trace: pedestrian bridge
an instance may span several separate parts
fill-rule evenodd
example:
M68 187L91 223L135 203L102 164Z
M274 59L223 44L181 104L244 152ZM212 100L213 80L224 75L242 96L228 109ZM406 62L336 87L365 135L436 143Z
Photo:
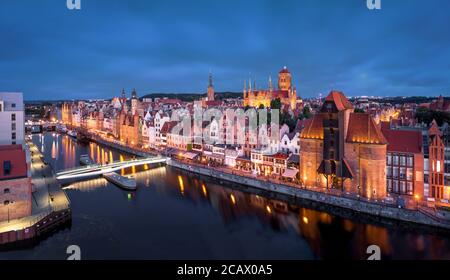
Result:
M143 165L148 164L166 163L170 158L166 157L159 156L157 157L152 157L122 161L113 162L105 165L95 164L84 166L82 166L71 169L64 170L56 173L56 178L59 180L71 179L89 177L97 175L100 175L130 167Z

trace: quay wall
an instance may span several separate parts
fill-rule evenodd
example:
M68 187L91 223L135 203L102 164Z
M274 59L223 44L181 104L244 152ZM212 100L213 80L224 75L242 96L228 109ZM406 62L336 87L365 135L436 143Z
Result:
M190 165L172 159L168 161L167 165L177 168L203 175L216 178L220 180L224 180L272 192L280 193L289 196L309 200L347 209L366 214L420 224L442 228L450 229L450 222L434 218L420 211L398 208L370 202L332 195L275 183L253 178L236 175L205 167Z

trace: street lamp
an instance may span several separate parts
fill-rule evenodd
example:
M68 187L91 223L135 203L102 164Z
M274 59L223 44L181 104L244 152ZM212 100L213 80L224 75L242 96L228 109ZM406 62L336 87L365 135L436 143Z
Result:
M417 193L414 197L416 201L416 208L420 207L419 206L419 201L420 197Z

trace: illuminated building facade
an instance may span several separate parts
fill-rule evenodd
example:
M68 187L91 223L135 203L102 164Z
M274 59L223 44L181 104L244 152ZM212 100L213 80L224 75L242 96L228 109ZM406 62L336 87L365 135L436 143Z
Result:
M433 121L431 127L428 132L429 134L429 196L436 199L444 199L444 192L445 186L444 177L445 169L444 171L445 153L444 155L445 147L444 143L442 140L442 132L440 131L436 121Z
M386 195L386 179L385 175L387 142L380 128L369 114L363 113L354 113L352 105L342 92L332 91L325 100L321 109L305 127L302 131L300 137L300 178L305 186L313 186L330 189L336 189L373 199L384 199Z
M258 107L262 104L265 108L270 107L271 100L280 99L282 105L288 106L292 109L296 109L297 99L297 93L296 88L292 86L292 76L288 69L285 67L279 72L278 81L278 88L276 89L273 88L271 79L269 79L269 90L257 90L254 85L253 89L250 81L247 89L247 85L244 85L243 95L244 97L244 106Z

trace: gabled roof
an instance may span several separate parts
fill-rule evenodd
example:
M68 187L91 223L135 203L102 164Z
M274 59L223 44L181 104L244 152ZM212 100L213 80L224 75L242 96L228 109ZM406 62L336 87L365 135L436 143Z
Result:
M176 121L168 121L167 123L166 121L161 129L161 134L166 134L170 132L172 128L176 126L178 122Z
M347 135L346 140L348 142L358 143L375 144L388 144L381 130L380 126L378 126L370 115L366 113L351 113L350 115Z
M422 135L420 131L398 130L384 129L383 127L382 131L384 136L385 136L388 143L387 150L389 152L398 152L419 154L422 153Z
M434 118L431 124L431 128L430 126L429 132L428 130L430 136L433 135L433 136L438 135L440 138L442 135L442 133L439 128L436 121L435 122Z
M325 98L325 101L330 101L334 103L339 111L341 111L347 109L353 109L353 107L352 105L342 92L338 91L331 91L329 95Z
M301 133L300 138L307 139L323 139L323 118L321 114L315 114L311 120L311 121L307 123Z

